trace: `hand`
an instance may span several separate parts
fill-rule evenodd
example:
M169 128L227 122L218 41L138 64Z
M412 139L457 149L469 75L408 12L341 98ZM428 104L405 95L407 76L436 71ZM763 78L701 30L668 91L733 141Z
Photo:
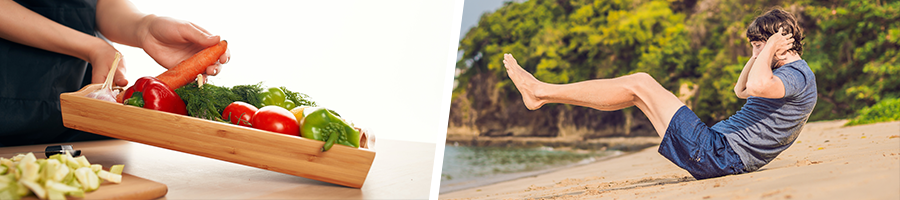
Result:
M156 62L168 70L179 63L205 48L216 44L220 41L220 37L212 35L204 29L189 22L166 17L159 17L150 15L148 20L147 31L146 35L141 40L141 46L147 54L153 58ZM230 58L230 50L226 50L226 53L219 58L218 63L207 68L205 75L215 75L219 73L221 69L221 64L227 63Z
M91 83L104 83L108 74L112 64L114 61L117 50L108 43L102 41L90 49L94 49L89 54L89 61L92 65L92 78ZM117 71L113 79L114 85L121 86L127 86L129 80L126 80L124 75L126 71L124 63L124 57L120 59L120 60L116 69Z
M777 32L770 36L766 42L766 45L772 47L774 51L776 60L782 60L786 57L787 51L793 47L794 40L791 33L783 34L783 26Z
M750 42L752 49L752 57L750 58L756 58L762 50L765 45L765 42L761 41L752 41L754 42Z

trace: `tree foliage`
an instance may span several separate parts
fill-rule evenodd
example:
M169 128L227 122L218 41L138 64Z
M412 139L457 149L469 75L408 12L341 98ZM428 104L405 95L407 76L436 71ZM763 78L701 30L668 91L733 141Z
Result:
M753 18L773 7L780 7L796 15L806 32L804 57L816 74L820 100L810 120L848 118L858 110L885 98L900 97L900 79L892 77L900 72L898 45L900 41L900 1L889 2L856 0L848 1L760 1L738 0L705 1L653 0L532 0L520 3L508 3L494 12L484 14L476 27L472 28L460 42L459 48L463 53L457 65L461 73L457 78L460 86L478 84L471 81L473 77L488 75L500 81L484 87L496 88L499 100L521 98L502 66L503 53L512 53L522 66L540 80L551 83L568 83L601 78L611 78L638 72L647 72L665 87L677 95L680 89L696 90L687 101L700 118L710 124L734 114L746 102L737 98L732 90L744 64L751 55L750 45L744 35L747 26ZM464 94L472 87L456 87L454 96ZM482 97L462 95L469 99ZM521 106L509 109L526 109Z
M810 37L806 45L811 47L805 55L817 77L819 103L815 109L819 111L814 114L813 119L830 119L847 118L866 107L884 99L900 97L900 74L900 67L898 47L900 47L900 0L881 3L870 1L847 1L840 4L819 4L807 7L807 13L813 21L811 31L816 37Z

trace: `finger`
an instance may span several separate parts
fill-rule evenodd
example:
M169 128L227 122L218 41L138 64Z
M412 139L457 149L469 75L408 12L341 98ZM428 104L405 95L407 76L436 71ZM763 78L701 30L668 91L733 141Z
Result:
M209 79L207 74L202 74L203 78L202 80L203 84L207 84Z
M221 37L213 35L208 33L196 26L192 24L188 24L187 26L183 26L182 36L189 42L193 43L198 44L205 47L212 46L218 43Z
M208 35L213 35L210 32L199 26L193 23L190 23L190 25Z
M117 71L113 79L114 84L118 86L127 86L127 85L129 81L126 79L125 74L126 73L125 60L121 59L116 69L115 70Z
M117 70L114 80L115 85L120 86L127 86L129 82L126 78L125 75L125 70L123 69L121 70Z
M210 75L214 76L218 74L220 72L221 68L221 64L217 64L219 63L212 65L208 67L207 67L205 75Z
M218 63L223 64L229 63L231 55L230 54L230 49L226 49L226 52L218 59Z

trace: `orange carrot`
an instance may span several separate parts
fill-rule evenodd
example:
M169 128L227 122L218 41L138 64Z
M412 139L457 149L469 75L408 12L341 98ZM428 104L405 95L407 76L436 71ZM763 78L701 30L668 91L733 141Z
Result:
M178 64L174 67L159 75L156 78L167 85L170 89L174 90L187 84L194 81L198 75L204 73L208 66L210 66L216 63L221 55L225 54L227 47L227 41L223 40L216 45L204 49ZM122 103L124 96L124 91L117 96L117 102Z
M202 74L206 71L207 67L216 64L220 56L224 54L227 48L227 42L223 40L216 45L204 49L165 72L155 77L167 85L173 90L192 82L196 79L197 75Z

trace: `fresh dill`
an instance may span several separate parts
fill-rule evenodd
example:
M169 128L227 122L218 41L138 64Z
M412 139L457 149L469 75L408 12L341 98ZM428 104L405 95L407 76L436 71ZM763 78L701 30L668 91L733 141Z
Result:
M239 85L229 88L205 83L202 87L198 87L197 83L194 82L174 90L185 102L187 111L190 116L216 121L225 121L221 117L221 113L227 106L233 102L238 101L246 102L258 108L261 108L261 100L258 94L264 90L260 83L251 85ZM286 87L279 87L285 92L286 98L292 101L298 106L316 106L316 103L310 99L308 95L301 93L289 91Z

